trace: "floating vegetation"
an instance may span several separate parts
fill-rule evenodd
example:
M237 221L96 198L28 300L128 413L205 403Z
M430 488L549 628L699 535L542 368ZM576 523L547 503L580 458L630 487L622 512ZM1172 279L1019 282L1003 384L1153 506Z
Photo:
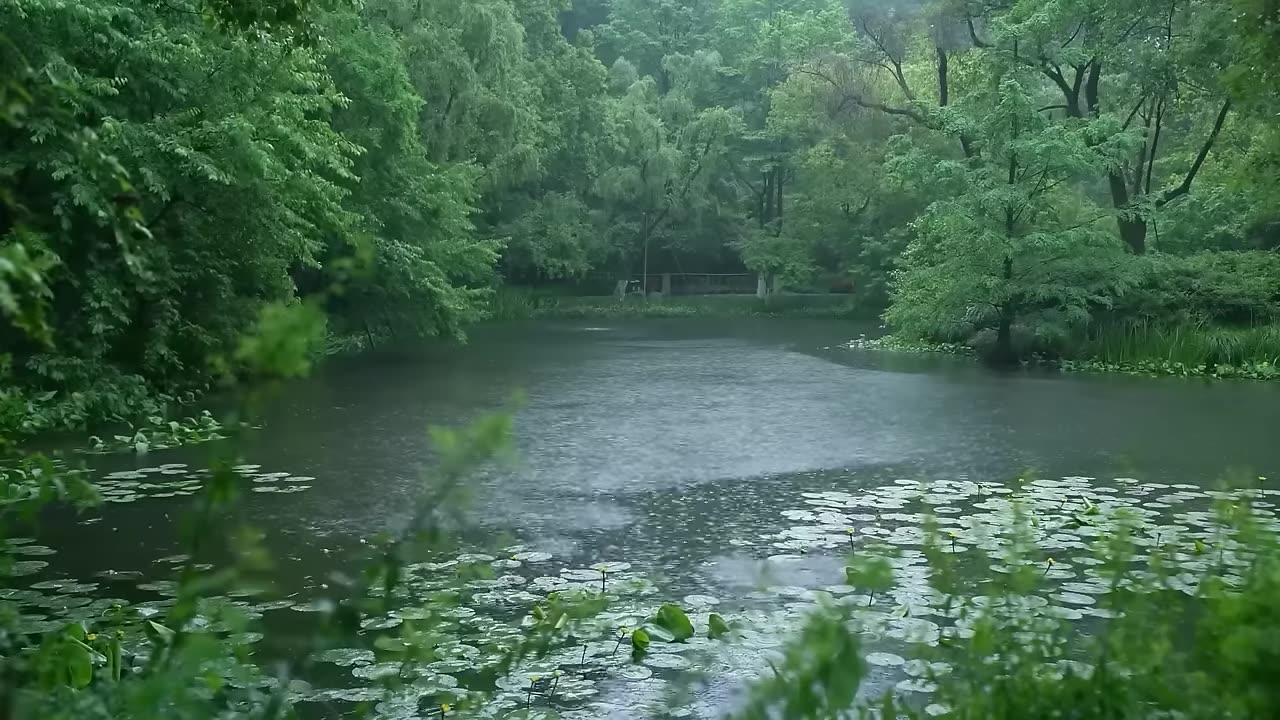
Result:
M103 500L110 503L131 503L146 499L170 498L191 496L199 492L210 473L206 470L192 471L184 464L172 463L156 466L108 473L92 482ZM231 469L249 483L248 489L255 493L291 494L311 489L313 478L308 476L294 476L286 472L261 473L259 465L238 465ZM30 555L46 554L42 549L26 553Z
M168 420L158 416L149 417L145 426L133 429L132 434L113 435L107 438L92 435L88 440L88 452L101 454L119 452L132 452L142 456L153 450L161 450L216 440L225 439L222 425L206 410L196 417L189 417L180 421ZM180 474L181 468L174 469L164 468L159 471L168 474Z
M1209 507L1217 500L1248 499L1261 521L1274 529L1276 492L1264 486L1231 493L1118 478L1104 483L1085 476L1021 481L1010 489L961 479L926 482L902 479L868 489L803 492L781 508L772 500L773 525L756 524L756 536L734 544L769 569L772 581L739 595L720 588L682 594L678 604L662 602L663 592L629 562L561 558L527 546L511 546L496 554L468 552L408 565L390 598L372 589L382 611L362 617L357 643L312 654L313 673L288 691L300 703L372 703L376 720L428 717L421 708L465 708L467 717L596 718L607 698L662 698L688 677L710 675L746 682L777 659L787 637L820 604L848 609L850 623L864 638L865 660L885 687L932 716L947 711L929 698L953 667L937 656L950 642L974 636L973 612L1084 626L1120 614L1110 599L1118 590L1095 551L1098 540L1131 531L1136 567L1157 555L1175 566L1166 589L1191 597L1201 592L1205 572L1215 572L1229 584L1250 558ZM24 634L53 632L73 621L118 617L122 628L145 628L174 606L178 587L170 575L192 558L177 554L157 559L145 570L102 570L96 583L40 575L54 551L30 538L14 538L7 543L9 578L37 574L34 584L0 589L0 601L22 607ZM216 634L232 646L247 647L263 637L245 622L273 612L309 624L336 607L321 597L243 597L204 598L184 631ZM105 499L190 495L206 475L175 464L109 473L96 481ZM502 663L547 612L563 603L583 603L593 611L576 617L545 656ZM305 490L314 479L243 465L235 468L254 492ZM965 580L963 598L937 590L940 556ZM495 673L497 691L476 707L480 683ZM95 597L110 594L149 594L145 602ZM1016 579L1033 579L1027 592L1007 592ZM1009 550L1020 541L1035 551L1018 557ZM421 654L421 633L431 633L430 653ZM269 686L274 679L251 675L248 681ZM400 685L389 692L381 686L390 679Z
M790 605L798 600L824 601L853 609L850 621L866 640L868 665L901 673L888 687L905 698L931 694L950 666L920 659L939 655L950 638L969 638L975 632L969 618L987 614L1002 618L1030 618L1033 627L1117 617L1121 612L1112 602L1114 570L1100 554L1100 542L1125 536L1134 546L1125 566L1131 569L1119 589L1170 591L1192 597L1199 597L1206 572L1229 586L1237 582L1252 558L1221 516L1211 510L1212 503L1248 503L1256 521L1271 532L1279 528L1273 502L1280 492L1262 486L1228 492L1118 478L1108 483L1088 477L1020 480L1013 488L989 487L966 479L926 482L904 479L854 492L834 491L801 493L796 506L773 510L792 525L766 532L755 546L762 555L780 550L800 556L769 556L769 563L824 554L848 558L848 574L835 584L805 586L773 585L754 599ZM939 572L956 573L957 590L947 593L937 590ZM1172 568L1157 587L1146 587L1158 577L1145 568L1151 563ZM769 620L777 627L796 628L796 617L777 613ZM867 569L877 561L883 563L877 574ZM936 513L940 507L961 511ZM1009 591L1025 585L1026 593Z

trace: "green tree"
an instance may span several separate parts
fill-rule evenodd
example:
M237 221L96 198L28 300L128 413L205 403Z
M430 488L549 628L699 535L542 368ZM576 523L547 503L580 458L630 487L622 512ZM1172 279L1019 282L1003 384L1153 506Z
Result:
M656 80L648 76L633 83L612 107L609 115L611 146L605 154L607 169L601 173L596 190L601 202L600 223L608 231L611 244L618 249L627 267L640 270L647 278L652 250L674 250L679 239L673 235L673 228L684 232L696 226L723 228L719 222L737 203L736 189L727 182L730 174L728 143L739 129L740 121L729 111L718 106L696 111L682 97L660 96ZM684 82L685 74L676 72L673 82Z
M955 196L933 203L916 223L917 236L908 247L894 281L893 302L885 317L895 327L915 336L967 339L977 332L990 332L984 347L994 361L1008 363L1030 348L1015 348L1014 332L1018 323L1033 319L1043 332L1087 319L1091 306L1109 301L1124 276L1125 259L1096 225L1102 215L1071 193L1070 184L1097 170L1096 139L1087 125L1068 130L1041 114L1033 91L1035 77L1020 65L997 61L992 65L991 90L972 123L977 159L929 165L928 158L909 151L897 160L899 171L955 185Z

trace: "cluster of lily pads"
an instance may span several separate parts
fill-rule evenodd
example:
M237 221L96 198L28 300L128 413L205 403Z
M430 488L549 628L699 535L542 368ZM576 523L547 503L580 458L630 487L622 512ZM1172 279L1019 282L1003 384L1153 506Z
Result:
M623 562L597 563L585 568L559 564L550 554L522 546L504 548L500 556L468 552L447 561L411 565L394 595L396 609L363 621L365 640L360 647L328 649L313 656L313 661L350 670L344 681L333 673L323 673L336 687L315 691L299 700L318 703L374 702L375 717L387 720L422 717L424 707L442 714L465 707L467 718L531 717L589 718L649 703L654 712L664 707L670 684L684 671L707 666L719 648L721 638L733 632L728 622L714 611L720 600L706 595L689 595L680 604L659 602L657 587ZM580 616L541 654L520 658L511 665L510 654L528 640L547 602L576 602L595 607ZM429 651L423 654L423 634L430 636ZM293 609L324 609L310 605ZM389 695L382 686L391 680Z
M880 350L910 353L927 353L961 355L974 355L974 348L969 345L961 343L933 343L908 340L892 335L888 335L870 338L864 334L845 343L841 347L856 350Z
M657 600L658 589L623 562L606 562L584 567L559 563L550 553L513 545L499 556L475 553L407 566L384 612L364 615L356 646L326 648L309 657L309 667L288 686L290 700L341 713L358 703L372 703L375 719L394 720L465 712L465 717L589 717L646 697L654 710L665 705L668 686L682 671L701 666L721 637L732 632L727 621L715 613L716 597L688 596L682 606ZM99 635L122 638L121 656L137 664L146 661L151 634L176 630L160 625L181 591L173 576L191 558L178 554L157 560L155 572L103 570L90 582L55 576L21 587L0 588L0 603L14 607L21 621L16 631L33 636L61 632L73 623L93 631L78 640L89 644ZM182 631L215 635L230 648L251 648L279 613L321 614L335 607L327 598L269 598L247 589L232 596L205 597ZM539 653L512 656L525 643L549 599L591 606ZM230 655L214 671L236 687L277 688L281 681ZM24 558L51 555L54 551L26 537L7 540L5 555ZM44 561L19 560L34 564L26 572L43 570ZM387 601L377 589L370 592L372 600Z
M950 557L972 578L964 606L1061 622L1088 622L1116 615L1107 597L1115 591L1093 546L1114 533L1135 528L1136 564L1159 550L1177 566L1164 580L1167 588L1194 596L1208 568L1230 583L1249 557L1211 507L1212 502L1246 498L1259 521L1276 530L1275 495L1260 477L1258 487L1240 491L1210 491L1193 485L1072 477L990 485L963 478L931 482L904 479L868 488L803 492L794 506L781 510L779 524L735 545L752 548L774 569L828 557L829 574L812 583L769 586L729 599L696 592L666 603L658 586L624 561L582 565L521 544L490 554L470 552L405 567L389 598L376 584L366 599L380 610L362 615L359 632L348 646L318 648L288 687L291 699L329 717L366 702L379 720L426 717L531 718L699 714L699 702L671 704L670 695L693 680L743 682L766 670L807 613L820 603L847 607L864 643L873 681L940 715L947 708L928 702L937 680L952 669L931 649L973 634L972 618L936 587L934 552ZM157 560L157 572L103 570L90 582L40 575L33 585L0 589L0 601L18 606L24 634L55 632L70 622L111 623L130 641L125 657L146 658L146 640L179 594L174 571L191 560L179 555ZM252 648L281 613L324 613L334 605L319 597L270 598L247 590L234 596L205 598L184 630L215 634L233 648ZM194 493L203 473L170 464L108 475L97 483L108 502ZM42 572L53 550L26 537L6 540L7 574L13 578ZM294 492L312 480L245 465L235 467L254 491ZM557 604L584 606L555 637L528 654L541 623ZM232 657L219 672L243 686L276 687L282 682ZM1040 580L1036 591L1013 595L999 586L1002 578L1030 571ZM861 558L884 558L893 573L878 578L856 569ZM1008 552L1019 541L1037 549L1033 554ZM1125 582L1142 582L1140 569Z
M129 503L148 498L167 498L194 495L211 473L206 470L193 471L184 463L169 463L158 466L112 472L93 481L105 501L115 503ZM261 472L261 465L236 465L233 470L251 483L249 490L256 493L294 493L309 490L315 478L308 476L296 476L286 472Z
M855 491L803 492L804 505L780 511L794 526L764 536L761 547L774 565L803 562L807 555L832 553L854 558L880 557L892 570L892 576L874 581L848 567L847 576L820 587L773 586L764 591L788 602L792 619L800 609L795 602L825 602L854 608L853 622L871 651L865 661L878 668L898 693L923 698L937 687L932 681L952 669L929 651L950 640L972 637L974 618L986 613L1069 622L1117 616L1107 596L1119 589L1137 588L1155 576L1142 568L1156 551L1175 567L1160 579L1161 588L1196 596L1207 571L1230 585L1238 580L1251 555L1211 506L1215 502L1248 501L1253 518L1269 531L1280 530L1273 501L1280 491L1262 487L1229 491L1118 478L1108 483L1080 476L1018 482L1014 487L987 485L965 479L931 482L900 479L888 485ZM1097 553L1098 541L1126 532L1135 550L1131 567L1116 585ZM960 597L939 591L930 579L938 570L927 558L929 548L953 559L967 578L968 592ZM1015 573L1031 571L1040 581L1038 592L1011 595L1004 580ZM1032 554L1010 552L1019 542L1036 550ZM947 709L927 704L928 711L942 713Z
M1160 358L1122 362L1110 362L1098 359L1063 360L1060 365L1065 371L1098 372L1156 376L1235 378L1259 380L1274 380L1280 378L1280 364L1268 360L1246 361L1236 365L1228 364L1204 364L1192 365Z

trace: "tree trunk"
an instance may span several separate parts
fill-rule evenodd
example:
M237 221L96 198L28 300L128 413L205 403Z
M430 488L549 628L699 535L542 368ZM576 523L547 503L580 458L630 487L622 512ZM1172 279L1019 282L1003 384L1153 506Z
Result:
M1144 254L1146 250L1146 238L1148 231L1148 222L1144 219L1119 216L1117 222L1121 238L1133 254L1138 255Z
M647 300L649 295L648 286L648 279L649 275L648 271L649 261L649 233L645 232L643 239L643 254L642 277L642 297Z
M1147 232L1147 220L1127 210L1130 204L1130 197L1124 173L1117 171L1108 173L1108 183L1113 206L1118 211L1117 218L1117 224L1120 236L1127 248L1135 255L1141 255L1145 253L1145 243Z
M776 201L776 208L773 217L777 222L776 234L780 237L782 230L783 208L784 174L782 168L775 168L776 179L775 183Z
M996 340L991 359L992 364L999 366L1009 366L1016 362L1015 352L1012 345L1012 334L1013 314L1008 304L1001 307Z
M949 60L946 51L940 47L936 47L938 86L938 103L939 107L947 107L949 103Z
M773 171L768 171L763 174L763 179L764 185L762 189L759 201L759 225L762 231L767 226L771 219L772 205L773 181Z

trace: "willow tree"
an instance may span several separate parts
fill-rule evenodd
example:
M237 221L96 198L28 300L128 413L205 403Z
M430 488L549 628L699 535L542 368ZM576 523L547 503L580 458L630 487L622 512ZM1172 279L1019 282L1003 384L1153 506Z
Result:
M798 177L797 156L820 140L812 129L813 113L774 112L775 95L816 52L835 52L845 40L842 3L835 0L729 0L719 5L717 17L718 45L727 65L726 93L744 119L744 131L737 141L735 172L740 183L748 192L747 214L754 222L743 245L743 260L750 269L792 280L803 280L813 269L814 253L807 243L785 232L787 192Z
M606 155L607 168L601 173L596 190L600 204L600 222L628 264L648 277L651 256L655 248L672 249L681 239L672 235L673 226L683 233L725 215L737 203L736 190L725 182L730 176L728 158L730 140L739 130L740 121L727 109L716 107L699 109L676 98L661 95L656 79L647 76L634 81L614 104L609 115L611 146Z
M595 39L591 32L578 33L572 44L561 29L560 14L569 4L560 0L515 0L516 18L524 29L525 64L521 65L530 87L537 162L536 169L489 199L481 219L491 234L501 238L507 247L501 264L506 277L522 281L579 277L608 260L609 246L593 223L591 199L608 141L606 120L608 112L607 69L595 55Z

